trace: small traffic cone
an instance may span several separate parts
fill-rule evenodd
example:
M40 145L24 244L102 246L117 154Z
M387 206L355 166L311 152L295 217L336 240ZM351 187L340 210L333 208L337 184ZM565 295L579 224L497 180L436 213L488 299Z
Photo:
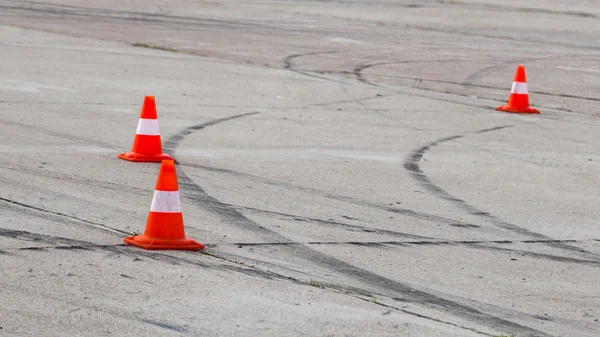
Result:
M196 242L192 239L185 236L181 208L181 203L179 193L174 161L172 160L164 160L161 165L155 190L144 234L142 235L136 235L123 239L126 243L147 249L154 250L199 250L204 249L204 245Z
M160 162L164 160L174 159L162 152L162 148L154 96L146 96L144 100L140 117L137 128L136 134L131 152L122 153L118 157L125 160L137 162Z
M541 111L534 109L529 106L528 93L526 80L525 67L522 65L518 65L517 68L508 102L508 105L499 106L495 110L508 112L512 113L516 113L539 114Z

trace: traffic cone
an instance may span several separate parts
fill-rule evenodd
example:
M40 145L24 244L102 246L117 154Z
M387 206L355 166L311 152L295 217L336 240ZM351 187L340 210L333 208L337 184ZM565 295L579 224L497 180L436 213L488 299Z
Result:
M529 106L528 93L526 79L525 69L523 65L519 65L517 68L512 87L510 96L509 97L507 105L500 106L495 109L501 111L516 113L539 114L541 111L534 109Z
M160 162L163 160L173 159L169 155L162 152L162 148L154 96L146 96L144 100L140 117L137 128L136 134L131 152L122 153L118 157L125 160L137 162Z
M147 249L154 250L199 250L204 249L204 245L196 242L192 239L185 236L181 208L181 203L179 193L174 161L172 160L164 160L161 165L155 190L144 234L142 235L136 235L123 239L126 243Z

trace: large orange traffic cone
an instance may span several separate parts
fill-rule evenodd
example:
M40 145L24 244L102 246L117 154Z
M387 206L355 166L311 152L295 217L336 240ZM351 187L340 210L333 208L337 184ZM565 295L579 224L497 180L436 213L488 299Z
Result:
M181 208L181 203L179 193L174 161L172 160L164 160L161 165L155 191L144 234L132 236L124 239L126 243L147 249L156 250L199 250L204 249L204 245L196 242L192 239L185 236Z
M160 162L163 160L173 159L169 155L162 152L162 147L157 116L155 101L154 96L146 96L143 105L133 145L131 152L122 153L118 157L125 160L137 162Z
M506 105L500 106L496 108L496 110L514 113L539 114L541 111L534 109L529 106L528 93L526 79L525 67L523 65L519 65L517 68L507 106Z

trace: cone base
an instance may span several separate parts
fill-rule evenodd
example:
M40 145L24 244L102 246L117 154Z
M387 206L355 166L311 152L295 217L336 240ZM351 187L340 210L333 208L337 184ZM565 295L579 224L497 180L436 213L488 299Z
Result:
M129 161L136 162L161 162L164 160L175 160L169 155L164 153L155 155L150 155L142 154L134 152L127 152L118 155L118 158Z
M502 106L500 106L496 108L496 110L501 111L512 113L536 114L540 114L540 111L536 109L530 108L532 107L522 108L517 108L512 106L506 105Z
M205 246L201 244L196 242L191 238L173 239L162 239L149 237L143 234L129 237L123 240L127 243L136 246L149 250L201 250L205 248Z

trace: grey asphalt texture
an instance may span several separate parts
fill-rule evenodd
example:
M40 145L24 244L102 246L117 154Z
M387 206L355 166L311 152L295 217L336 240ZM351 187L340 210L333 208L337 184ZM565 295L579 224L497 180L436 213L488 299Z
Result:
M361 1L102 1L80 0L28 1L0 0L0 336L442 336L591 337L600 335L600 7L596 1ZM186 234L207 246L204 252L148 251L123 244L123 237L143 231L160 165L153 163L133 163L116 159L118 153L130 151L142 101L145 95L155 95L164 150L176 157ZM495 107L506 103L517 64L526 65L531 105L542 111L542 115L518 115L495 111Z

